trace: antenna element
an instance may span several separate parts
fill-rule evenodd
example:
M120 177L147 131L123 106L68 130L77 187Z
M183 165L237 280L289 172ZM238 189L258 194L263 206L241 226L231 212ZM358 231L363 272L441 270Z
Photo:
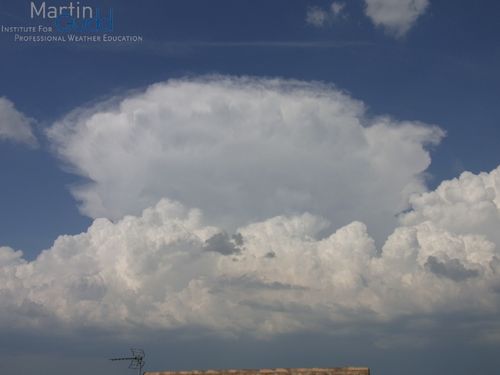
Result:
M132 356L133 357L128 357L112 358L109 360L114 361L122 361L127 360L131 361L129 365L130 370L131 369L137 369L138 371L138 375L142 375L142 370L145 364L144 358L145 356L144 350L140 349L131 348Z

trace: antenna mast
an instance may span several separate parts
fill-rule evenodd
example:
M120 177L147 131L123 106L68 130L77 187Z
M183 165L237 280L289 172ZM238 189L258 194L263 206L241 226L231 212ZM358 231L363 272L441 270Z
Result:
M133 357L128 357L112 358L109 360L114 361L120 361L127 360L131 361L129 365L130 370L131 369L137 369L138 371L138 375L142 375L142 370L145 364L144 358L145 356L144 350L140 349L131 348L132 356Z

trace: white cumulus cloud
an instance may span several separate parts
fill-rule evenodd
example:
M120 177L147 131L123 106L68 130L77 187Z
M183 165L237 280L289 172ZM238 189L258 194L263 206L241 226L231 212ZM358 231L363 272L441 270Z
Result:
M322 27L326 25L327 24L329 20L329 16L328 12L316 6L309 8L306 15L306 22L311 25L318 27Z
M225 334L253 333L264 336L307 330L325 332L339 325L350 331L365 322L389 322L402 317L431 320L448 314L466 325L468 315L491 317L498 316L500 304L500 244L494 232L479 233L478 228L494 227L499 216L500 167L488 174L464 174L458 180L446 181L434 192L418 194L412 198L413 210L401 217L401 223L378 250L364 223L355 221L325 235L324 230L329 227L328 220L312 214L278 216L239 227L232 235L209 223L201 211L164 199L138 216L127 216L115 223L105 219L96 219L87 231L78 235L58 237L53 246L31 262L24 261L21 253L6 247L0 248L0 326L45 327L60 323L72 329L91 326L117 330L133 327L164 329L199 327ZM463 208L463 201L476 211L465 221L455 213Z
M414 25L416 21L427 9L429 5L429 0L365 0L365 13L376 26L382 27L389 33L397 37L401 37L407 33Z
M18 143L22 143L31 146L37 146L37 141L33 133L32 128L33 120L27 117L16 109L13 103L8 99L4 97L0 97L0 140L7 140Z
M278 215L291 215L307 212L327 218L335 229L355 220L365 222L379 242L383 240L396 224L395 214L404 209L411 193L425 191L421 173L430 165L430 157L426 146L438 143L445 133L437 127L414 121L401 121L386 117L371 117L366 114L365 105L334 87L321 84L271 79L213 77L206 78L173 80L151 86L145 91L114 102L76 111L54 125L48 134L61 159L88 182L73 188L73 194L81 203L81 211L88 216L117 219L127 214L137 214L162 198L172 199L188 207L199 207L213 224L231 231L239 226Z
M306 21L308 24L319 28L324 27L332 23L336 19L344 14L345 10L345 3L333 1L331 4L329 9L316 6L309 7L306 14Z

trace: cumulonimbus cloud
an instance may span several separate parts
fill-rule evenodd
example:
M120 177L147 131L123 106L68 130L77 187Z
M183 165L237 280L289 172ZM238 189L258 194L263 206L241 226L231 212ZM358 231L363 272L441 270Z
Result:
M32 130L32 125L34 121L17 110L12 102L8 99L4 97L0 97L0 140L6 140L27 145L34 147L38 144L37 140Z
M136 215L162 198L172 199L188 207L196 207L202 210L212 223L233 231L236 227L278 215L291 215L307 212L327 218L336 229L354 220L365 222L379 241L384 240L396 224L395 215L405 208L411 193L425 191L421 173L431 164L427 146L439 143L445 132L437 127L414 121L400 121L387 117L371 117L366 114L365 105L334 87L323 84L272 79L209 77L175 80L150 86L145 92L134 94L114 102L76 111L54 125L48 133L60 158L88 182L74 188L73 194L81 204L81 211L88 216L117 219L127 214Z
M71 327L93 326L119 330L128 327L148 327L158 329L170 329L196 326L223 333L253 332L265 336L288 332L324 330L336 324L353 329L362 322L385 322L404 317L460 316L495 316L500 306L500 244L494 232L478 233L477 227L494 228L500 214L500 167L490 173L475 175L466 172L457 179L443 182L435 191L412 196L412 210L401 217L401 223L378 251L363 222L353 222L327 235L320 233L330 225L326 219L310 214L279 216L240 227L232 236L207 222L201 211L164 199L138 216L127 216L115 223L105 219L96 219L85 234L59 237L51 248L43 252L32 262L24 261L21 253L5 247L0 249L0 325L42 327L59 322ZM466 208L474 213L466 219L455 213Z
M500 300L499 253L500 169L477 175L466 172L456 179L444 182L434 191L427 191L420 175L431 162L426 146L439 143L444 133L435 126L366 115L365 105L331 86L315 83L264 79L215 77L169 81L107 104L76 110L49 129L49 137L62 160L88 182L73 191L85 213L96 218L86 233L60 237L34 261L27 262L20 251L0 247L0 326L49 328L57 324L72 328L101 327L121 333L124 328L180 329L194 327L236 335L250 332L263 336L302 331L328 331L339 325L349 331L366 322L390 322L410 316L426 320L439 316L497 316Z

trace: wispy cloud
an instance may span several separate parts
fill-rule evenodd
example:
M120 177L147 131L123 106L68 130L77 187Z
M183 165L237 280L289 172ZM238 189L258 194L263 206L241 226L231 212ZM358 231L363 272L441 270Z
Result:
M372 42L357 40L332 41L324 40L267 40L245 41L172 41L150 40L146 39L141 43L116 43L100 44L78 43L68 45L64 48L76 49L95 50L101 50L121 52L133 52L158 55L169 57L184 56L196 53L203 50L214 49L272 49L281 50L286 49L322 50L352 48L363 48L377 46Z
M17 110L12 102L8 99L4 97L0 97L0 140L6 140L27 145L33 147L37 147L38 142L33 132L32 127L34 120L26 116Z

